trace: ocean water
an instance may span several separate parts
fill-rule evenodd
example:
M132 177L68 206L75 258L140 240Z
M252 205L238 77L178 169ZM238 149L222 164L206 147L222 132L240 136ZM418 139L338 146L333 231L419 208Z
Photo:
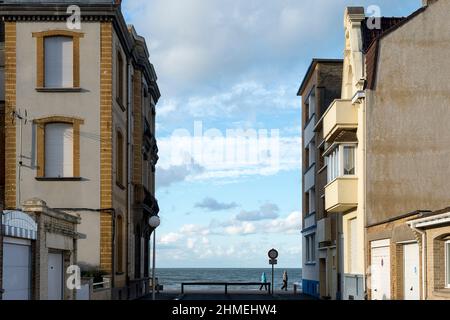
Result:
M160 284L164 286L164 291L181 291L181 284L187 282L231 282L235 283L244 282L260 282L262 273L265 272L267 277L267 281L271 282L272 273L271 268L263 269L234 269L228 268L216 269L202 268L196 269L192 268L184 269L176 269L160 268L155 271ZM275 268L274 277L275 290L281 289L283 272L287 270L289 281L289 289L293 289L293 283L297 282L301 283L302 277L302 269L283 269ZM201 287L187 287L185 290L189 292L203 290L224 290L223 286L215 286L207 287L203 286ZM254 291L259 290L259 287L232 286L229 290L252 290Z

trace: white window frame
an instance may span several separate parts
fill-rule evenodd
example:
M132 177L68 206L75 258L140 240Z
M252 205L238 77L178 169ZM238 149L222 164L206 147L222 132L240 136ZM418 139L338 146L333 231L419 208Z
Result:
M445 284L445 288L450 289L450 259L449 252L450 244L450 240L449 240L445 242L445 280L446 278Z
M327 183L330 184L336 180L343 177L356 177L358 172L357 157L357 144L347 143L339 144L335 146L332 150L328 152L326 156L327 176ZM354 150L355 173L351 175L344 174L344 148L349 147L355 148ZM336 161L330 161L332 156L339 158L336 163Z

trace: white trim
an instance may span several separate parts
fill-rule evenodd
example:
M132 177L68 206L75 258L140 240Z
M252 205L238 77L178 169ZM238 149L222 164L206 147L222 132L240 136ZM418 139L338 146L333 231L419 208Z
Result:
M405 245L411 244L415 244L419 243L415 240L406 240L408 241L404 241L396 242L396 244Z
M440 224L450 223L450 217L446 217L448 218L441 218L430 221L420 222L416 224L416 227L420 228L437 225Z
M450 244L450 240L449 240L445 242L445 277L446 281L445 286L447 289L450 289L450 276L449 272L450 266L450 259L449 252Z
M384 240L372 241L371 243L371 247L372 249L385 247L389 247L391 242L390 239L386 239Z
M429 226L441 224L450 221L450 212L442 214L418 219L408 222L408 226L409 225L414 228L420 228L425 226Z

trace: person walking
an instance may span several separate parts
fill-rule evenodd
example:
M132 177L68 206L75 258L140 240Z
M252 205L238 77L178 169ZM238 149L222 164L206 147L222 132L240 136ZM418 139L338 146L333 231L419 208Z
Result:
M264 271L261 276L261 283L260 292L263 288L267 291L268 286L266 274Z
M288 276L287 271L284 271L283 276L283 285L281 289L282 290L283 290L287 291L288 289Z

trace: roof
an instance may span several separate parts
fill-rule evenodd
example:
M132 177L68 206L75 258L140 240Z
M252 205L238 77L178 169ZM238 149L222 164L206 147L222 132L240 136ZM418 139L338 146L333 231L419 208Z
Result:
M297 94L299 96L301 96L301 94L304 90L307 83L311 77L314 71L317 64L330 64L343 63L343 59L328 59L314 58L311 63L305 75L304 79L303 79Z
M369 17L365 19L365 23L361 24L363 43L363 51L366 52L375 40L388 30L396 25L406 19L406 17L383 17L379 18L381 23L381 29L376 28L370 29L368 28L368 24L370 24L370 19L373 19Z

